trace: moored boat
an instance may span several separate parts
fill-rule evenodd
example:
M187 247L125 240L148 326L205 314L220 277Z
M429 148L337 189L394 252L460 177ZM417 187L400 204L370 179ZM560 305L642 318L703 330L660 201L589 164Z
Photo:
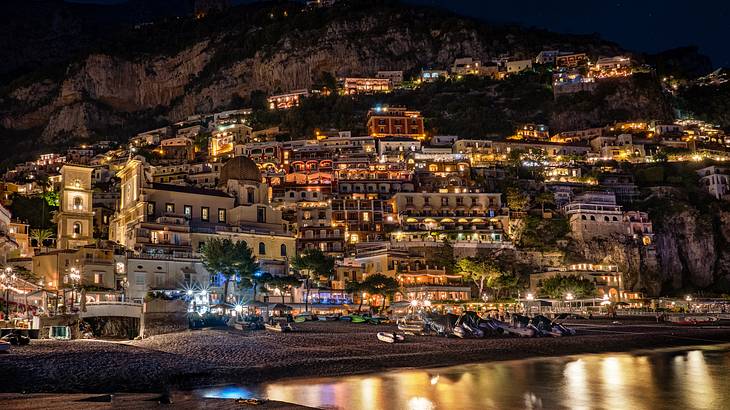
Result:
M9 351L11 347L11 344L8 342L0 340L0 352L2 352Z
M697 325L712 324L718 321L718 318L713 316L689 315L674 317L670 317L666 320L672 324L689 326L690 325Z
M264 325L265 329L273 331L282 332L290 332L293 330L292 326L288 323L287 323L280 321L276 321L278 322L271 323L267 323Z

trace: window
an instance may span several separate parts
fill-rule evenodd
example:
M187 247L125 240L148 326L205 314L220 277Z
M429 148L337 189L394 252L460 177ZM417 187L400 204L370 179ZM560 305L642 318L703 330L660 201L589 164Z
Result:
M98 273L94 273L94 283L97 284L103 284L103 273L99 272Z
M209 211L210 211L209 207L201 207L201 220L204 221L209 221Z
M135 278L135 285L142 286L146 285L145 284L145 274L143 273L136 273Z
M265 223L266 221L266 208L264 207L258 207L257 210L257 222L260 223Z
M449 198L447 197L442 197L441 200L441 205L444 206L448 206L449 204Z
M148 202L147 207L147 215L154 215L155 213L155 202Z
M247 188L247 202L250 203L254 203L255 201L255 192L254 188Z
M364 212L363 215L363 221L365 222L369 222L370 220L370 216L368 212Z
M165 208L165 212L168 213L174 213L175 211L175 207L173 203L166 203Z
M73 234L75 235L79 235L81 234L82 226L80 222L75 222L73 225Z
M409 196L407 196L406 199L406 204L411 205L412 205L414 200L413 197Z
M191 219L192 215L192 206L190 205L184 205L184 215L186 219Z
M83 201L81 197L80 196L76 196L73 200L73 209L76 210L81 210L83 207Z
M260 255L265 255L266 253L266 247L265 243L261 242L259 242L258 246L258 250Z
M218 210L218 222L221 223L225 223L226 221L226 209L220 208Z
M284 257L288 256L287 255L287 248L285 244L282 244L280 247L280 255Z

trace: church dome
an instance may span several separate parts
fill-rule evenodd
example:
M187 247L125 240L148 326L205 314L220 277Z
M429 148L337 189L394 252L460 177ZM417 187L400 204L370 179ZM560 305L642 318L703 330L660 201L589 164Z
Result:
M248 157L244 156L237 156L226 162L221 169L220 176L220 185L226 185L228 180L238 180L256 182L261 182L261 173L256 163Z

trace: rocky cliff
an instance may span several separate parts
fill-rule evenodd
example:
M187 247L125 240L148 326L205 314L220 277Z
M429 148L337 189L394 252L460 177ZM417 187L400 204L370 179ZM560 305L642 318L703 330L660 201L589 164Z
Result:
M684 191L673 188L664 188L661 193L658 189L645 204L653 223L655 235L653 245L648 247L628 237L619 237L572 243L573 253L593 262L616 264L626 275L626 285L631 289L644 291L648 295L672 294L680 291L700 289L720 293L730 293L730 225L730 205L703 196L692 202Z
M190 20L142 27L131 31L124 39L67 65L64 74L56 77L17 81L0 95L0 125L9 130L34 130L49 144L70 138L79 139L123 131L133 131L150 121L176 120L191 114L226 108L249 97L252 91L277 92L308 87L324 72L337 76L354 75L372 75L380 69L416 70L424 66L448 67L455 57L471 56L485 60L504 54L530 58L543 47L582 50L597 54L610 54L618 51L614 45L593 38L564 36L514 27L493 27L439 11L376 3L343 5L333 9L304 11L298 6L242 6L227 13L198 21Z

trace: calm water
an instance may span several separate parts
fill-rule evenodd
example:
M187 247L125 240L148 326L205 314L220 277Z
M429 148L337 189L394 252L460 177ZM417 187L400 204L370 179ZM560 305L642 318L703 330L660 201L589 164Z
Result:
M209 389L199 392L206 397L261 397L327 409L401 409L420 410L443 409L636 409L730 409L730 345L680 350L667 350L620 354L590 355L466 365L435 369L395 371L381 374L333 378L300 379L252 386L233 386Z

